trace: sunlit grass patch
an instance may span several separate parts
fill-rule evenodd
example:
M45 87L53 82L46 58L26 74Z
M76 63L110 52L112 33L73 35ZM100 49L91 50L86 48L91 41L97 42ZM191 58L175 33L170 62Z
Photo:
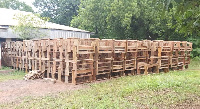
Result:
M25 74L23 71L14 71L16 72L3 73L1 74L0 72L0 82L4 81L9 80L19 79L22 80Z

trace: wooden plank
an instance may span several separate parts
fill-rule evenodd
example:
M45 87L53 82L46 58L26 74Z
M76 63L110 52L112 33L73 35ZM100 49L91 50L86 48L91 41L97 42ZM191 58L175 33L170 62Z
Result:
M75 84L76 84L77 70L77 48L78 42L77 39L74 43L73 50L73 59L74 63L73 64L72 77L72 83Z

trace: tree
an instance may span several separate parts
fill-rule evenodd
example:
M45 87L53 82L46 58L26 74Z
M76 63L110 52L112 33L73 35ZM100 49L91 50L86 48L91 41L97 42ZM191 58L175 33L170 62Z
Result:
M79 14L73 18L71 22L71 26L77 27L91 31L95 32L95 37L104 38L127 39L149 39L153 40L157 39L166 40L187 40L193 42L193 56L200 56L200 5L200 0L81 0L81 3L79 7Z
M46 17L50 18L50 21L56 23L64 25L70 25L70 23L72 19L72 17L77 15L78 5L79 7L80 1L78 0L35 0L35 2L33 4L35 7L39 9L39 13L40 12L42 17Z
M178 34L183 34L184 38L181 38L193 42L193 49L192 53L193 57L200 56L200 1L198 0L164 0L164 5L164 9L169 9L176 8L176 12L173 14L176 24L173 25L173 28L175 28L176 32L180 33ZM157 0L156 2L163 4L161 1Z
M33 11L32 7L31 7L23 2L21 2L17 0L0 0L0 8L4 8L16 10L24 11L29 12L33 12Z
M41 19L39 16L40 15L28 14L25 15L23 14L18 13L20 14L16 14L14 19L18 21L18 25L12 27L12 28L16 34L20 36L21 39L27 39L40 38L46 35L44 32L40 31L39 27L40 29L41 27L45 28L45 23L46 21Z
M107 1L103 0L82 0L80 5L79 8L79 12L78 16L74 17L71 23L71 26L77 27L91 31L95 32L97 34L94 36L101 38L105 38L126 39L153 39L162 38L162 36L167 34L166 31L171 31L171 29L169 25L172 23L173 18L169 16L172 15L172 11L166 14L170 15L162 19L160 13L163 9L158 6L160 5L155 5L154 6L153 1L145 0L111 0ZM165 38L168 39L170 38Z
M174 25L174 26L178 32L186 34L185 35L185 36L189 35L193 35L198 33L199 36L200 34L200 13L200 1L198 0L161 0L163 1L158 0L154 0L155 2L153 3L157 3L163 6L163 11L170 10L173 8L176 8L176 10L172 17L174 17L176 21L176 25Z

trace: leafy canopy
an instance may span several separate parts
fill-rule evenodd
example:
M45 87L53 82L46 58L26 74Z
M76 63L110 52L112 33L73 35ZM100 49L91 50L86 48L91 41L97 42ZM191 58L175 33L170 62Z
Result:
M26 15L22 14L18 13L20 14L16 14L14 19L18 21L18 25L12 27L12 28L17 35L20 35L18 36L22 39L27 39L40 38L45 36L45 33L40 30L39 28L43 27L44 29L45 27L45 23L46 21L44 19L42 20L39 15L29 14Z
M23 2L21 2L17 0L0 0L0 8L5 8L10 9L23 11L30 12L34 12L31 6L30 6Z
M79 6L78 15L74 17L71 22L71 26L80 28L95 32L95 34L93 37L105 38L126 39L149 39L153 40L157 39L166 40L187 40L193 42L194 46L193 55L196 56L200 56L200 5L200 0L81 0L81 4Z
M80 3L80 1L78 0L35 0L35 2L33 4L35 7L39 9L39 13L40 12L42 17L46 17L50 18L50 21L56 23L64 25L70 25L70 23L72 19L72 17L77 15L78 13L77 14L78 7Z
M169 33L165 32L170 30L170 24L172 23L172 19L173 19L170 15L172 15L172 12L168 13L169 15L168 17L162 18L161 15L162 8L158 4L154 4L153 1L147 0L82 0L80 5L79 8L79 14L72 20L71 25L77 27L95 32L96 33L96 37L105 38L127 39L156 39L168 34Z

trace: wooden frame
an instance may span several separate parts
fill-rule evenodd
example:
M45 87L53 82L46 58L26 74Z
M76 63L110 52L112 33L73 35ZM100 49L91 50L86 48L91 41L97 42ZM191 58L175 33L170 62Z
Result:
M105 39L101 40L96 38L85 39L73 38L64 39L60 38L61 39L54 39L28 40L12 42L4 42L1 47L2 49L1 53L2 57L2 65L11 67L15 69L22 70L28 72L33 70L37 70L41 72L44 77L51 78L68 83L78 84L81 83L90 82L101 79L108 79L112 77L119 77L125 75L144 74L146 75L150 73L159 73L159 70L163 70L164 72L168 72L170 68L173 70L182 70L185 68L187 68L190 63L190 54L192 50L192 43L184 41L173 41L153 40L155 41L145 40L141 41L135 40L121 40Z

